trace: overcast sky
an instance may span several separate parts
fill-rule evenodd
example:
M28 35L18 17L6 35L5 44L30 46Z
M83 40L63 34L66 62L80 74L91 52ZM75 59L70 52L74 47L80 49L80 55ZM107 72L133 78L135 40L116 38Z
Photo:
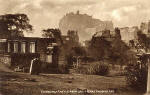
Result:
M75 12L79 9L81 13L86 13L93 16L95 18L97 18L103 20L112 20L114 24L114 26L124 27L125 26L130 26L139 25L142 21L146 21L150 20L150 0L0 0L0 16L1 14L14 13L23 13L27 14L30 20L30 22L34 27L36 33L35 36L39 36L41 34L39 33L42 29L47 28L57 28L58 26L59 21L63 16L64 15L69 12Z

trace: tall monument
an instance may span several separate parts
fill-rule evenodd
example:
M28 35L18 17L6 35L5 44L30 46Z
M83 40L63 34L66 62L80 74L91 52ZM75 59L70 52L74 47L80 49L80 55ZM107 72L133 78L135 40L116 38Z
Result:
M147 87L146 94L144 95L150 95L150 53L147 53L148 59L148 70L147 83Z

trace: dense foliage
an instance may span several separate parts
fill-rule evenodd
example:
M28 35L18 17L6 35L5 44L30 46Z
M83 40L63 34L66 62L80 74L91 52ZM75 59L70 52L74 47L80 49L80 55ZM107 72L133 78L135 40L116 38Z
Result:
M63 41L61 35L61 31L58 29L49 28L47 29L42 30L42 36L46 38L55 38L57 41L57 43L63 44Z
M142 57L141 55L138 61L139 62L133 63L128 65L126 69L127 71L126 77L127 83L129 86L137 90L144 91L146 90L147 80L147 70L148 70L147 66L146 62L147 64L147 57L144 55L142 55Z
M108 64L106 64L102 62L97 62L99 63L95 62L97 63L92 63L86 66L82 65L79 66L76 70L77 73L86 74L99 75L103 75L103 76L108 74L109 72L109 68Z
M20 36L24 36L23 32L31 32L32 30L32 26L29 22L29 19L27 15L25 14L8 14L0 16L0 26L1 34L5 34L10 36L13 37Z
M149 37L146 35L142 33L143 32L139 30L137 34L138 36L138 41L142 48L146 50L147 51L150 47L150 37Z
M109 60L111 63L112 64L117 64L121 65L128 64L129 60L130 55L129 57L128 54L129 56L129 48L121 39L120 32L118 28L115 29L116 33L115 36L108 35L108 36L105 35L104 37L102 33L102 36L93 36L90 42L91 43L88 47L88 51L91 57L92 56L97 61Z
M148 70L147 72L148 68L147 64L148 62L148 56L145 54L143 54L139 56L138 57L135 62L132 58L131 62L132 60L131 64L129 64L126 70L127 70L127 73L126 77L128 85L137 90L143 91L145 92L147 84L147 78ZM145 34L141 33L143 32L139 30L137 34L138 38L138 43L136 43L133 41L130 42L138 51L142 49L147 52L149 51L150 45L149 46L150 42L150 37L149 37Z

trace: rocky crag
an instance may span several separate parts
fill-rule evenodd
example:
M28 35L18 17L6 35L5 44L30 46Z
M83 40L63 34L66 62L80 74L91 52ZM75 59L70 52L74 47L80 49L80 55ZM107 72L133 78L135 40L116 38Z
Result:
M70 30L78 31L79 37L81 42L82 41L90 39L95 32L98 32L106 29L107 30L112 30L114 29L112 21L102 21L98 19L93 18L93 17L86 14L80 14L78 10L77 13L73 13L73 12L67 14L61 19L59 23L59 27L63 34L67 34L67 31Z

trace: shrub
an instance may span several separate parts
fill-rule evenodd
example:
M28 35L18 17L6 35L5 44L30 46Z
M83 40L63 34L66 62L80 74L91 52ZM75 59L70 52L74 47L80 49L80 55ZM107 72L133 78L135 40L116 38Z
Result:
M58 73L55 71L57 71L55 67L54 68L53 64L48 64L50 63L43 62L41 65L41 72L44 73L56 73L54 72Z
M76 72L76 73L83 74L88 74L87 69L87 67L79 66L76 70L75 68Z
M60 65L58 67L58 73L65 74L69 73L69 69L68 65L64 64Z
M55 65L47 63L42 63L41 68L41 72L44 73L49 73L58 74L58 73L62 74L66 73L64 74L69 73L69 70L67 65L66 64L62 64L58 65L58 67L55 66Z
M147 79L147 69L148 71L147 66L146 64L141 64L141 67L140 64L136 63L137 64L132 65L134 64L130 65L132 64L128 65L129 66L125 69L127 70L126 79L128 85L133 88L137 90L139 90L145 92L146 91Z
M87 74L98 75L107 75L109 72L109 66L107 64L101 63L91 63L91 64L85 67L83 66L78 67L76 70L77 73Z
M101 63L94 63L96 64L92 64L87 68L88 74L92 74L101 75L107 75L109 72L109 66L107 64Z

